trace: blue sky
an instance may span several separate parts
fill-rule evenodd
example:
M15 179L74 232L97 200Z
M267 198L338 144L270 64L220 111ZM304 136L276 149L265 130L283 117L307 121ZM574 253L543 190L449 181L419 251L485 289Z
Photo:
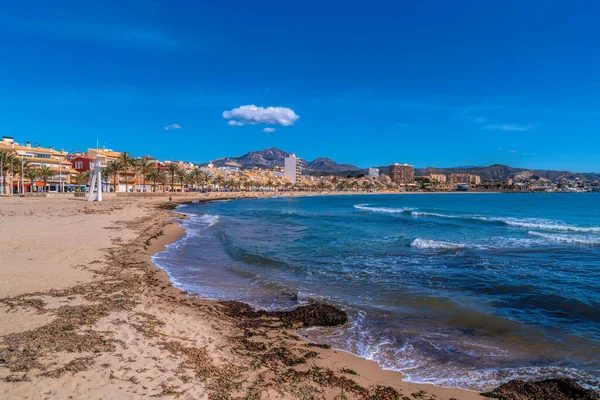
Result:
M402 161L419 166L489 165L498 162L520 167L600 171L600 3L593 1L393 1L346 2L309 1L297 2L265 1L258 2L108 1L99 2L25 1L6 3L0 16L0 117L1 135L70 150L102 146L139 155L150 154L160 159L181 159L200 162L275 146L309 160L321 156L364 167ZM249 105L279 108L229 114L238 118L224 118L223 113ZM280 112L293 112L293 121L279 118Z

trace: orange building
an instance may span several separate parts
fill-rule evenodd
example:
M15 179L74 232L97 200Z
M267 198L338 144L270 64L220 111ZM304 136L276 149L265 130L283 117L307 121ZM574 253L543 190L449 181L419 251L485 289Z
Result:
M32 145L29 141L24 145L15 142L12 137L4 136L0 142L0 151L11 153L21 161L23 172L21 177L21 170L3 171L6 181L3 189L7 194L12 186L12 193L24 193L40 191L60 192L72 190L71 180L76 172L72 167L71 162L67 160L67 153L63 150L58 151L50 147L45 149L39 145ZM36 180L32 182L28 179L25 169L26 165L34 169L39 169L43 167L48 167L54 174L47 179L45 183L40 180Z

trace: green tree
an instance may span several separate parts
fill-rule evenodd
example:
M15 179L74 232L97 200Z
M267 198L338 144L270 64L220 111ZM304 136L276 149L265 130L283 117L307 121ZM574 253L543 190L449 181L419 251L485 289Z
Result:
M120 161L121 169L125 174L125 192L129 192L128 187L128 176L130 171L135 169L137 162L136 158L131 157L129 153L123 152L116 161Z
M104 170L105 174L108 176L112 176L113 180L114 192L118 192L119 185L118 180L120 172L123 168L122 163L120 160L113 160Z
M176 176L178 181L180 182L181 188L181 192L183 192L187 182L188 175L186 170L182 168L179 168L176 172Z
M39 175L38 170L33 167L29 164L26 169L24 174L26 179L30 181L31 183L31 191L32 193Z
M84 172L78 172L75 176L75 181L77 185L76 192L81 192L81 187L85 181L86 183L89 177L90 171L86 171Z
M47 187L48 185L47 183L50 178L54 176L54 172L47 166L43 166L38 169L38 177L44 184L44 191L47 191Z
M154 163L154 162L151 161L146 159L140 159L137 165L137 169L138 171L141 175L143 180L142 184L143 186L143 190L145 190L146 182L146 180L151 173L156 170Z
M174 190L174 186L176 177L180 168L176 163L172 162L168 164L166 172L169 174L171 183L170 191L173 192Z
M6 179L8 175L12 172L20 170L20 161L14 152L10 151L0 151L0 177L3 185L1 189L5 192L0 194L6 194L7 190Z
M222 186L225 180L222 175L218 175L213 178L213 184L218 186L218 191L221 191Z
M161 171L158 177L159 178L158 180L160 184L161 182L162 187L162 191L165 192L166 190L166 185L168 181L168 177L166 173Z
M157 169L152 169L148 174L146 178L152 182L153 182L152 187L152 191L156 193L156 184L161 181L161 175L164 175Z
M195 168L195 169L188 173L189 180L197 189L201 188L207 183L209 178L208 173L203 170L199 168Z

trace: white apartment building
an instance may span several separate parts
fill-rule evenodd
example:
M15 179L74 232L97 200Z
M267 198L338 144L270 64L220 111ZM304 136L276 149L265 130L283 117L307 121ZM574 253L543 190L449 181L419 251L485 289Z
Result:
M302 166L301 159L297 158L295 154L291 154L289 157L285 157L284 162L284 167L285 177L294 184L301 179Z
M378 178L380 173L378 168L369 168L368 171L368 176L374 178Z

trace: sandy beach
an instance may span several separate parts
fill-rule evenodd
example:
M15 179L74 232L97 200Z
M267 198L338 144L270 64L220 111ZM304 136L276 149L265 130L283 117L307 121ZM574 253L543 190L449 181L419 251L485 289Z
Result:
M165 273L151 263L150 257L180 237L184 231L175 221L178 215L171 210L165 197L125 197L98 203L72 198L16 198L0 198L0 399L44 399L49 398L92 399L132 399L158 397L189 399L278 399L282 398L369 399L470 399L484 398L473 392L403 382L400 373L382 370L375 363L298 338L291 324L271 316L253 317L235 304L192 298L172 286ZM233 196L227 193L200 195L203 200ZM174 203L191 201L193 197L174 196ZM237 198L253 194L234 194Z

